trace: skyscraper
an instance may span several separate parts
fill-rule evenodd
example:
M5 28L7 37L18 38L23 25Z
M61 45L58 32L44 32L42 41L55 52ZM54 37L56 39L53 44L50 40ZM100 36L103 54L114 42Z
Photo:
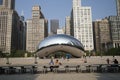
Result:
M116 0L117 8L117 15L120 16L120 0Z
M19 34L19 39L20 39L18 44L19 44L20 49L18 50L26 50L26 22L24 18L24 17L23 13L20 17L20 24L19 22L20 26L19 24L19 31L21 31L17 34Z
M15 0L2 0L0 1L5 8L13 9L14 11L15 7Z
M120 47L120 16L109 16L108 21L109 19L110 28L112 41L113 43L113 47L116 48Z
M112 41L114 49L115 48L116 48L120 47L120 29L119 31L120 27L120 0L116 0L117 16L109 16L108 18L110 26L111 36Z
M93 29L94 39L95 51L98 52L104 52L111 48L112 43L110 33L110 28L109 23L107 19L103 19L101 20L97 20L93 22Z
M59 20L55 19L53 19L51 20L50 21L51 33L53 34L57 34L57 30L59 27Z
M71 21L70 16L67 16L65 22L65 34L70 35L71 35L71 31L69 30L71 30L70 25L70 19Z
M17 13L14 9L15 8L11 6L14 6L15 0L1 0L0 3L4 2L3 3L0 7L0 51L2 51L4 53L12 53L10 52L14 49L15 50L19 48L18 43L18 41L19 37L18 39L19 28L18 30L19 24L19 17Z
M73 29L72 28L73 32L73 36L79 40L81 41L84 46L84 49L88 51L94 50L93 39L93 35L92 20L91 11L91 7L85 7L81 6L81 0L73 0L73 5L72 16L71 14L72 22L71 20L72 24L71 26Z
M27 33L26 42L26 50L29 52L35 52L37 49L37 47L40 41L41 41L46 37L48 36L48 21L45 19L43 13L42 15L41 7L38 5L36 5L32 7L32 19L28 19L27 22L27 31L26 35Z

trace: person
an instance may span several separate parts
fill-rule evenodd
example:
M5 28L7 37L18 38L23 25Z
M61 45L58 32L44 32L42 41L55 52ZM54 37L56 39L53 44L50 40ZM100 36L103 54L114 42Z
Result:
M110 61L108 57L106 60L108 65Z
M49 63L49 65L54 65L53 57L52 57Z
M53 70L54 62L53 58L54 59L52 56L49 63L50 67L50 71L52 72Z
M113 62L115 63L113 64L118 64L118 60L116 59L115 58Z
M58 58L55 62L55 66L63 65L60 63L62 62L59 62Z
M50 68L51 73L52 72L54 68L58 68L60 64L61 65L62 65L59 61L58 59L57 59L54 64L55 65L51 65Z
M86 53L84 53L83 58L86 58Z

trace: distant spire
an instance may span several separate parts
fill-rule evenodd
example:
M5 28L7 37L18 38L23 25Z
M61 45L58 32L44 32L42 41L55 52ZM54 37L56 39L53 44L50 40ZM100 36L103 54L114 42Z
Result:
M22 10L20 18L20 20L24 21L24 11Z
M24 11L22 9L21 16L24 16Z

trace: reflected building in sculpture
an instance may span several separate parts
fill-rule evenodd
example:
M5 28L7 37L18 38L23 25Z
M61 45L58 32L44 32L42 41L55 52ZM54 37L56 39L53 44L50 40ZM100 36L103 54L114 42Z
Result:
M79 40L75 39L74 37L63 34L60 34L56 35L50 36L46 38L41 42L40 43L38 46L37 56L38 55L40 57L48 56L50 54L57 51L64 51L69 53L76 57L82 57L80 56L84 55L84 48L82 44Z

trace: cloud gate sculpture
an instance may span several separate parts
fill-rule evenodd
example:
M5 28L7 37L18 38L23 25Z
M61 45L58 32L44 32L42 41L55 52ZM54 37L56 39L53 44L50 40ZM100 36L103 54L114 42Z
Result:
M80 57L84 55L84 48L80 41L79 41L76 39L74 37L63 34L60 34L56 35L50 36L46 38L41 42L39 43L37 52L36 53L38 57L43 57L47 56L52 53L58 51L63 51L69 53L74 56L76 57Z

